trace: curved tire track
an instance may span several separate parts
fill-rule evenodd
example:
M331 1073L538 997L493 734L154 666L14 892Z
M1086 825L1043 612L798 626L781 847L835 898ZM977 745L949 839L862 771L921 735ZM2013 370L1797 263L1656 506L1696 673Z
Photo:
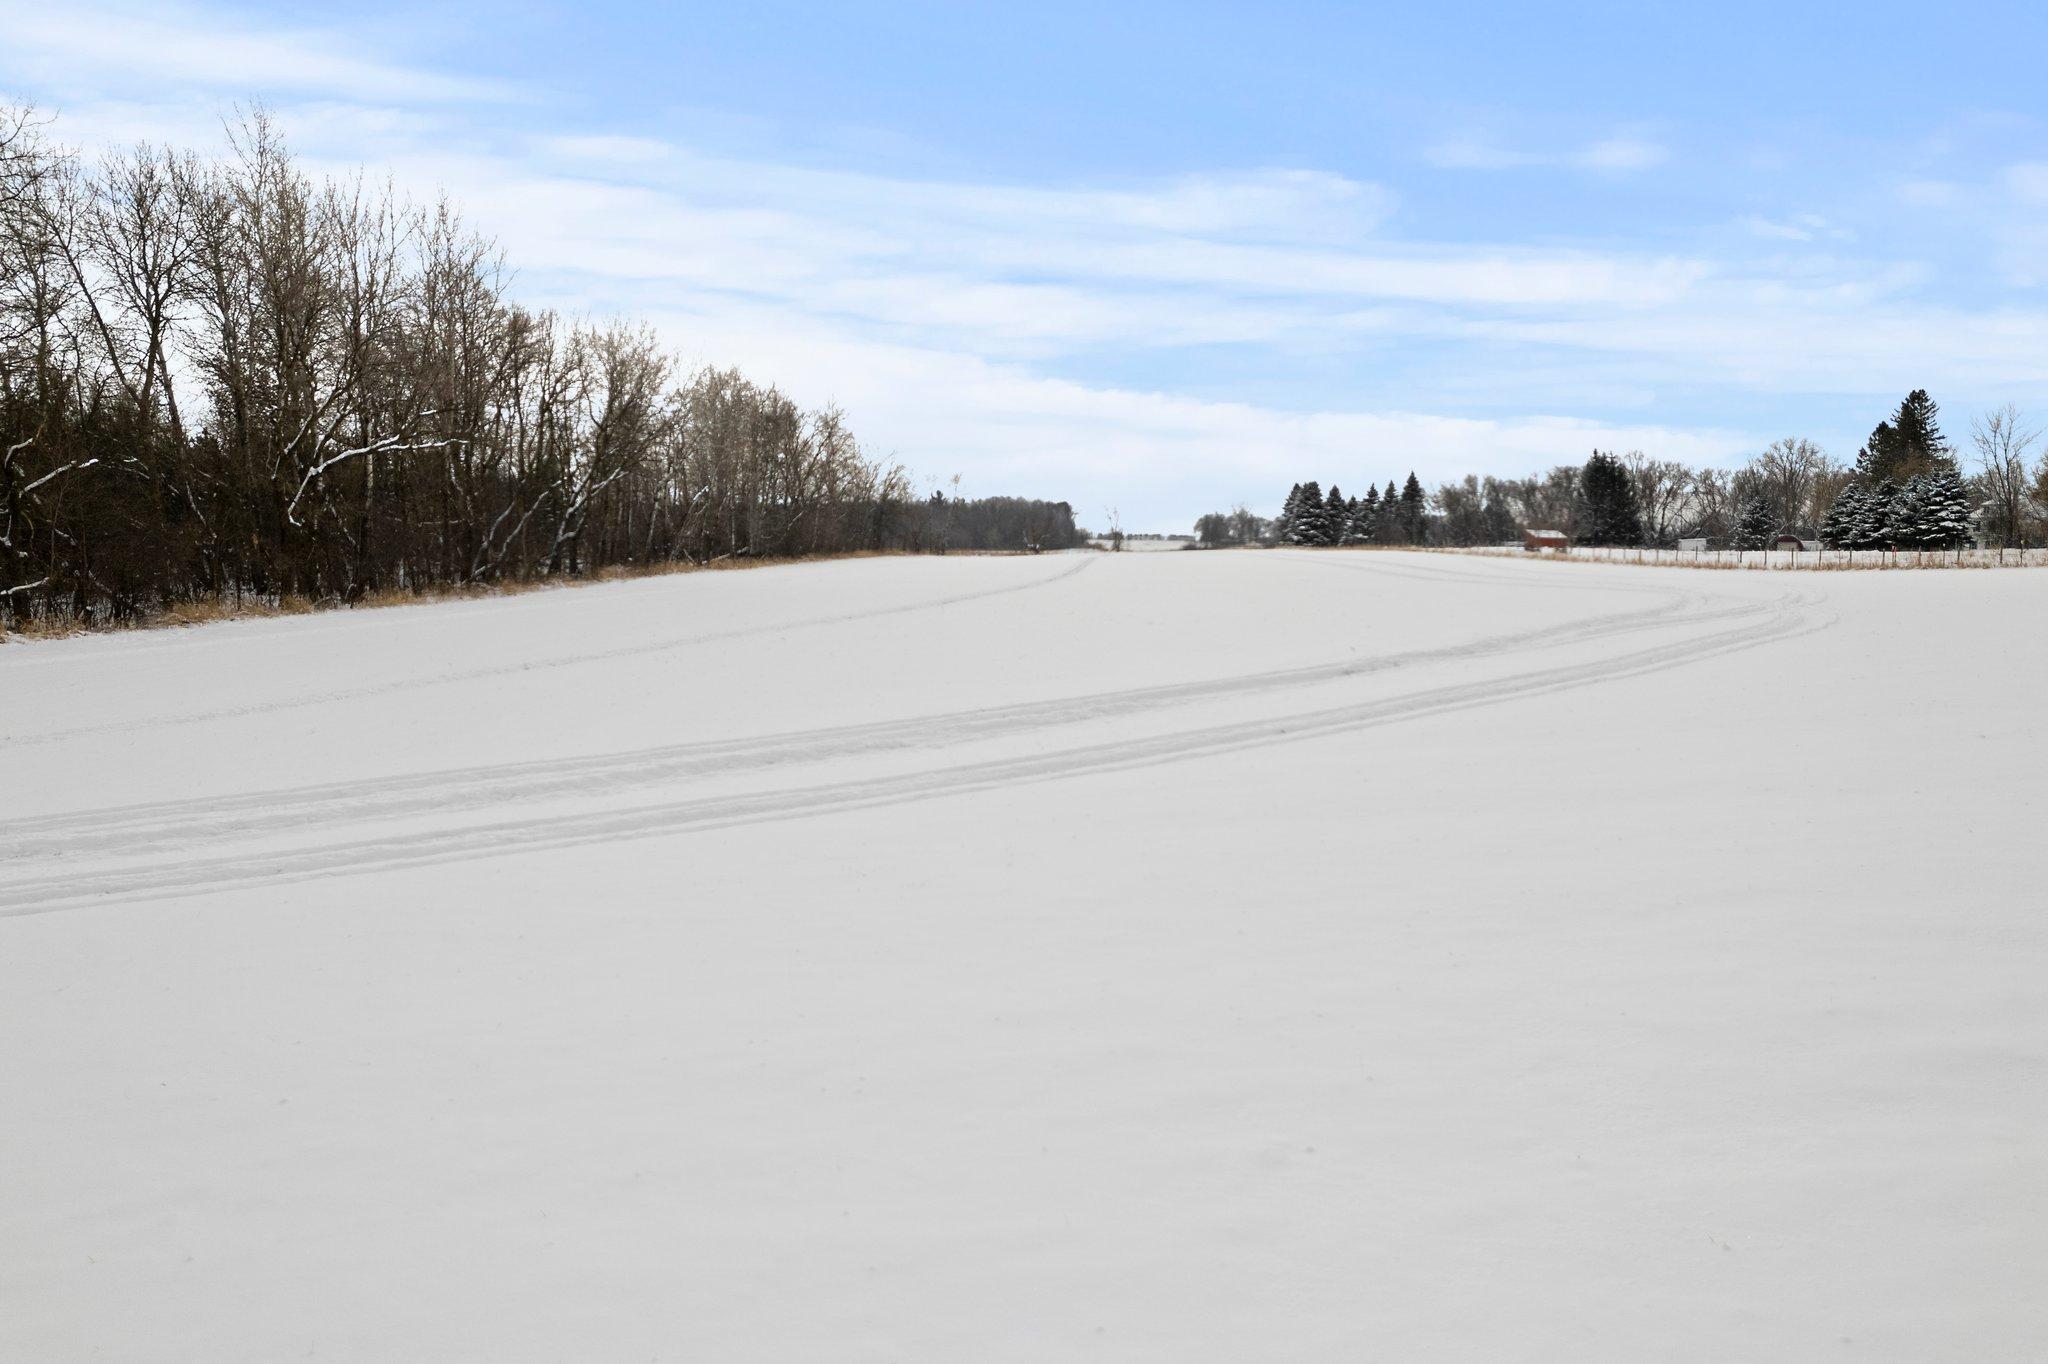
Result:
M115 807L0 823L0 864L88 853L137 853L252 836L275 836L295 829L465 811L519 802L616 793L675 781L887 752L930 750L1203 702L1280 692L1440 663L1476 660L1525 649L1555 648L1683 625L1753 616L1774 609L1768 602L1713 609L1702 595L1679 595L1660 607L1444 646L1319 665L921 717L538 762L485 766L198 800Z
M1098 562L1092 554L1048 576L1026 582L889 607L637 643L612 649L468 669L291 697L283 700L164 716L153 716L16 736L0 735L0 749L55 742L83 736L129 732L322 706L353 699L647 655L700 645L938 609L1049 586L1076 576Z
M309 848L184 861L20 882L0 888L0 915L32 914L455 861L505 853L552 850L595 843L709 830L919 801L1001 787L1167 764L1585 688L1758 647L1827 627L1830 618L1813 619L1792 603L1725 630L1681 639L1629 653L1486 680L1426 688L1395 697L1302 713L878 778L858 779L737 796L702 797L579 815L533 818Z

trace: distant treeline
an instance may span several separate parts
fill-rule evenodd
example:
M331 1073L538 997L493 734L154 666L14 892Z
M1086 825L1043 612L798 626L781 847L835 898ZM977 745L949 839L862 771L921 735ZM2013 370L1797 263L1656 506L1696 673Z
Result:
M1198 518L1194 531L1201 544L1390 545L1476 546L1514 540L1526 529L1556 529L1582 544L1667 547L1695 537L1715 548L1756 549L1787 533L1846 549L1942 549L1977 544L2008 548L2038 545L2048 533L2048 459L2040 455L2039 434L2010 406L1972 423L1972 468L1967 472L1938 425L1938 407L1924 390L1915 390L1875 429L1851 463L1838 463L1810 440L1777 441L1740 469L1701 469L1635 452L1621 455L1596 450L1585 464L1560 466L1543 475L1514 479L1470 476L1427 493L1415 476L1354 498L1310 480L1292 487L1277 518L1261 518L1243 507Z
M144 146L88 163L53 146L33 111L0 107L0 624L49 614L101 620L142 616L181 602L243 595L351 600L375 589L497 582L631 565L873 549L1065 547L1078 541L1066 504L918 497L902 468L867 457L837 410L810 411L729 369L684 373L644 326L567 319L514 302L499 250L446 203L415 207L359 175L318 181L301 170L260 112L232 130L224 157Z
M1086 532L1077 527L1070 504L1006 497L971 499L949 498L934 492L925 505L920 531L920 548L976 550L1060 550L1078 547L1086 542Z

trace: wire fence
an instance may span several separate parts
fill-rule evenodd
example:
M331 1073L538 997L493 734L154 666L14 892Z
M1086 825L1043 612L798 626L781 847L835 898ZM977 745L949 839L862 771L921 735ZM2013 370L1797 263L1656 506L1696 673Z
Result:
M1693 550L1575 546L1561 550L1529 551L1518 544L1451 549L1446 552L1511 557L1535 557L1724 570L1825 571L2048 567L2048 549L1852 550Z

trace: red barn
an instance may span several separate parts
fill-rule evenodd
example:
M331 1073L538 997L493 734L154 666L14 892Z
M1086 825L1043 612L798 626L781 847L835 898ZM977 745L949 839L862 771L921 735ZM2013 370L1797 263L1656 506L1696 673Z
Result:
M1524 529L1524 549L1530 552L1539 552L1546 549L1563 551L1569 547L1568 537L1561 531L1542 529Z

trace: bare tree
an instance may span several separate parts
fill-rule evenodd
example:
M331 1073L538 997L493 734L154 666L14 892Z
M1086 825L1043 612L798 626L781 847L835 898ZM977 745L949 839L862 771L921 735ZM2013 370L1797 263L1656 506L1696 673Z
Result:
M2042 504L2037 500L2047 488L2035 486L2036 471L2031 465L2031 456L2042 432L2028 425L2017 407L2009 403L1973 421L1972 440L1978 456L1978 484L1984 499L1983 533L2004 548L2029 546L2041 520ZM2048 478L2048 460L2044 460L2041 473Z

